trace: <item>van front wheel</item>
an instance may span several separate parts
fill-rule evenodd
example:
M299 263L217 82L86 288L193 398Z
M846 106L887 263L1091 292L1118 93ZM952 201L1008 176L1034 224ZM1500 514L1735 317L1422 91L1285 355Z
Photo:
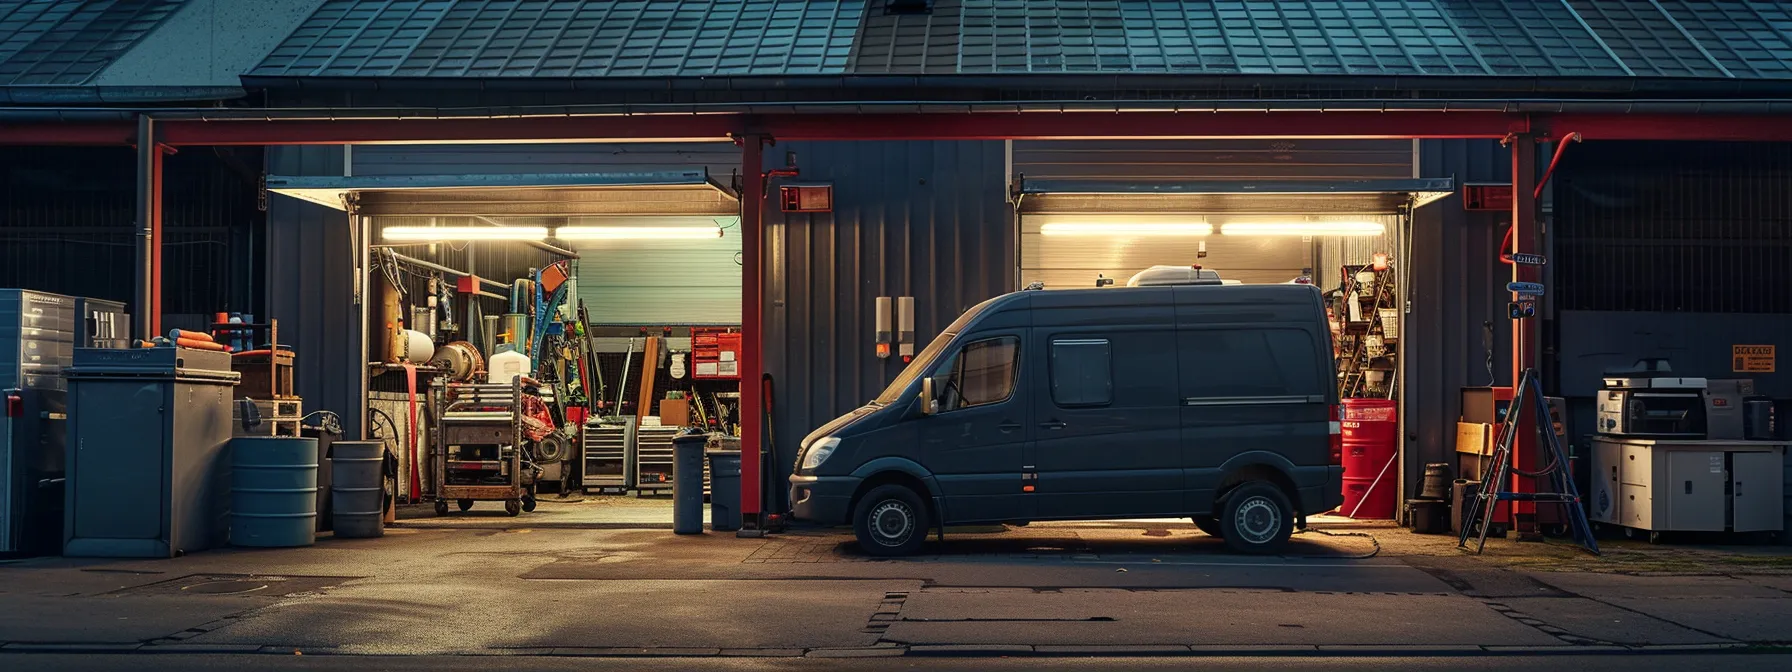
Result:
M1279 551L1292 535L1295 515L1287 496L1274 484L1262 481L1252 481L1239 486L1226 496L1220 521L1224 538L1230 548L1243 553L1266 554Z
M886 484L873 489L860 499L853 513L853 527L861 549L869 555L883 557L910 555L919 551L925 541L927 528L926 509L920 496L912 490L902 485Z

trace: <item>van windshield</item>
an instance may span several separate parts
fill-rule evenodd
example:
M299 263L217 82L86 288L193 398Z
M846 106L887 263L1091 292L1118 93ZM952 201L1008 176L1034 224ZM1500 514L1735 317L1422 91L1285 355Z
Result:
M904 390L933 365L934 362L955 336L954 332L942 332L905 367L898 376L873 402L880 405L888 405L896 402Z
M907 365L896 378L872 403L880 405L887 405L897 402L905 389L932 367L955 335L961 332L981 313L997 299L993 298L975 305L957 318Z

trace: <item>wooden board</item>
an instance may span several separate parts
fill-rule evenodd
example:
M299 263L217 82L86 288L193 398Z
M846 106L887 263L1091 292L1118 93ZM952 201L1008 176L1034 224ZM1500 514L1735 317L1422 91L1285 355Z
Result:
M660 354L660 339L656 337L646 337L643 352L644 357L639 392L637 398L637 417L654 416L654 390L658 361Z

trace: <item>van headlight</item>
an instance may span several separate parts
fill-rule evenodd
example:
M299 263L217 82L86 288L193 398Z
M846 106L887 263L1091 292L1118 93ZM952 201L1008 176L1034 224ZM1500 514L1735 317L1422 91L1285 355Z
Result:
M804 471L814 470L827 460L838 446L841 440L830 437L816 441L810 445L805 452L799 470Z

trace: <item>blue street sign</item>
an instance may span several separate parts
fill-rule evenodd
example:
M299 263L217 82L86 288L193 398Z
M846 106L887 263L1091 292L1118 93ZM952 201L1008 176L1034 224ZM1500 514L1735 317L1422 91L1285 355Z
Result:
M1545 293L1545 288L1541 283L1525 282L1512 282L1507 285L1507 290L1513 293L1521 295L1540 296Z
M1532 266L1543 266L1547 264L1547 260L1545 256L1541 254L1521 253L1516 253L1509 255L1514 264Z

